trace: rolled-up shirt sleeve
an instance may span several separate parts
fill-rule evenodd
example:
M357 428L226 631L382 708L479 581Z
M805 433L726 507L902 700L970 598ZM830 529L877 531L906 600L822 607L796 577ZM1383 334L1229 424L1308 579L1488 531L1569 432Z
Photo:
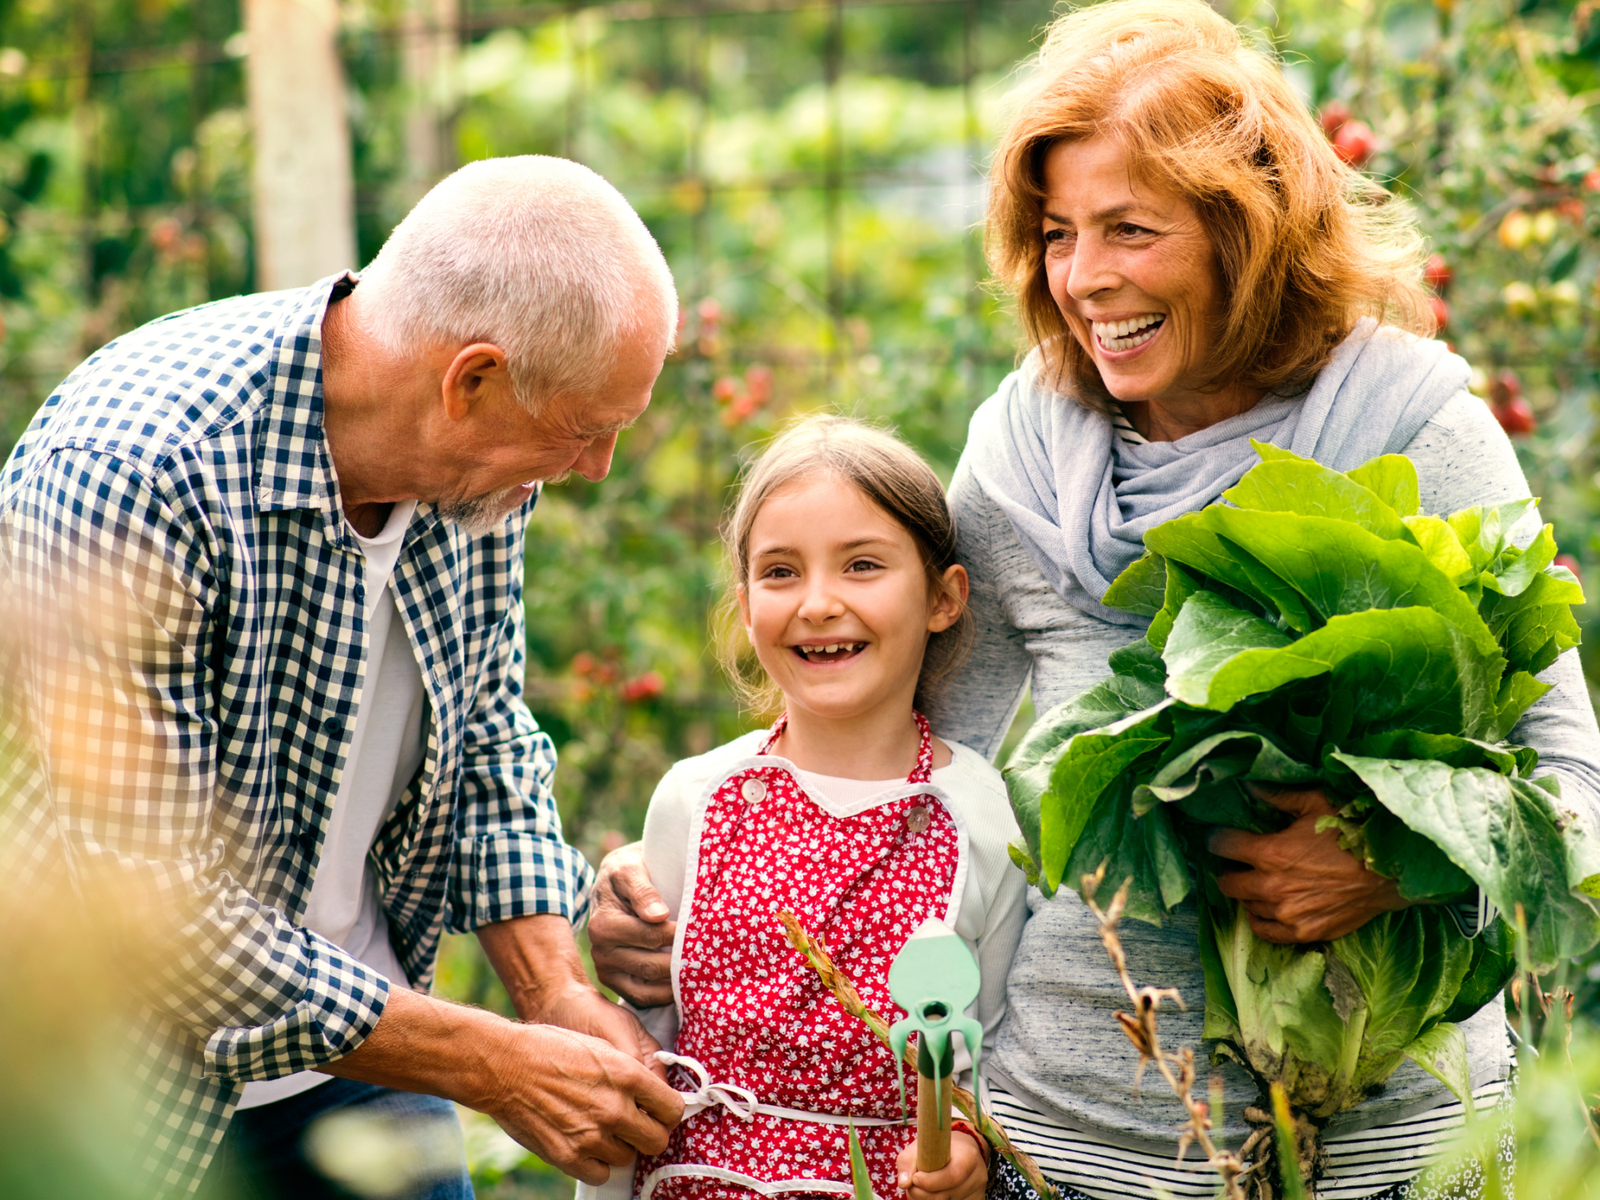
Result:
M205 1073L240 1080L271 1078L333 1061L356 1049L375 1026L387 1001L389 982L323 938L295 925L278 909L260 901L234 875L278 829L269 817L230 803L220 782L216 614L228 601L213 562L218 548L200 502L114 454L66 448L44 457L13 490L0 520L0 578L5 582L11 724L25 726L14 791L42 848L33 861L58 858L92 917L104 921L132 951L128 987L141 1003L204 1046Z
M521 556L516 557L509 602L466 725L460 788L459 833L447 909L447 928L460 933L525 915L557 913L577 923L586 912L594 872L580 852L565 841L552 787L557 759L553 741L538 725L524 701L525 637Z

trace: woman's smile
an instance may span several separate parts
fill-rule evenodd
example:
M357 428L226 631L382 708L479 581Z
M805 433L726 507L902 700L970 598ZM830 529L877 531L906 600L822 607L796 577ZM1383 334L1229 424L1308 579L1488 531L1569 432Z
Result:
M1151 313L1143 316L1117 321L1092 321L1091 326L1100 350L1106 353L1118 353L1136 350L1148 344L1155 338L1165 321L1165 314Z

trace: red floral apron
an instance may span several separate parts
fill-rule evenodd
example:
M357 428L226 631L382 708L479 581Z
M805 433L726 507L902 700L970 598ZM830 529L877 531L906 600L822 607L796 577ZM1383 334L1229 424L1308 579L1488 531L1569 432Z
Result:
M719 783L694 819L689 874L695 883L675 954L674 979L681 1022L671 1074L674 1086L696 1095L662 1155L641 1159L634 1180L637 1200L749 1200L751 1193L851 1195L847 1126L854 1123L878 1197L897 1197L895 1158L915 1134L904 1122L893 1056L860 1021L845 1014L786 938L775 914L789 908L808 931L823 938L832 957L856 984L865 1002L891 1022L904 1015L887 994L888 967L909 936L928 917L952 920L964 879L965 837L938 796L916 790L931 778L932 746L927 722L916 713L922 744L906 786L832 813L805 793L791 764L768 753L787 723L781 718L758 754Z

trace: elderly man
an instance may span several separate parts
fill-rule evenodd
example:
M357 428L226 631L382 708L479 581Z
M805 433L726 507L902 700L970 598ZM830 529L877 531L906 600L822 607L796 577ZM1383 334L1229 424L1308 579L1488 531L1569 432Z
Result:
M550 788L556 756L524 704L523 529L543 481L606 477L618 434L644 412L676 327L676 294L661 252L626 201L596 174L562 159L524 158L476 162L439 185L404 219L369 269L295 291L231 299L162 319L110 343L69 376L30 424L0 479L0 586L11 602L4 732L15 746L0 837L23 862L54 862L83 889L107 888L160 915L135 1003L138 1173L162 1196L206 1189L231 1196L335 1195L300 1156L303 1129L335 1108L383 1114L413 1132L430 1117L455 1129L451 1100L481 1110L561 1169L595 1184L635 1152L661 1149L682 1101L647 1065L655 1043L587 983L569 925L585 906L591 873L562 835ZM475 929L525 1025L427 996L440 935ZM412 1189L420 1197L471 1196L458 1150Z

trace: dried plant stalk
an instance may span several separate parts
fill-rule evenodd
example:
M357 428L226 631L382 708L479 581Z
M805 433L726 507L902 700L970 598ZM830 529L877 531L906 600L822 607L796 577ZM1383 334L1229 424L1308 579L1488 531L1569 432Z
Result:
M884 1045L889 1045L889 1023L864 1003L851 980L832 962L820 937L812 938L791 912L785 910L777 913L789 941L805 958L845 1012L863 1022ZM966 1121L979 1131L997 1153L1008 1160L1043 1200L1058 1200L1056 1189L1042 1174L1029 1155L1014 1146L1002 1126L981 1109L972 1093L952 1084L953 1100ZM905 1056L906 1067L914 1074L917 1068L915 1048L908 1046Z
M1210 1105L1193 1097L1196 1071L1194 1051L1186 1046L1174 1056L1162 1049L1157 1028L1157 1011L1163 999L1185 1008L1180 992L1174 988L1135 987L1117 931L1132 880L1125 882L1104 911L1095 903L1095 895L1104 878L1104 867L1082 878L1082 896L1098 922L1101 939L1133 1007L1133 1014L1118 1011L1115 1015L1139 1055L1135 1088L1149 1063L1153 1063L1187 1113L1189 1127L1180 1140L1178 1156L1181 1160L1190 1145L1197 1145L1221 1180L1226 1200L1245 1200L1238 1180L1249 1171L1239 1155L1217 1148L1210 1135L1212 1122Z

